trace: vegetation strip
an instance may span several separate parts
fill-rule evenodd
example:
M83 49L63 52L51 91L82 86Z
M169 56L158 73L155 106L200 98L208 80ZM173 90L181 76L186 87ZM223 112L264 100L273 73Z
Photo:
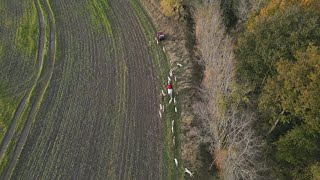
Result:
M5 154L9 144L11 141L15 133L16 127L18 122L21 118L21 116L26 110L26 108L29 102L33 91L39 79L42 70L44 58L44 54L45 34L44 29L45 27L43 14L37 0L35 0L35 3L38 14L39 20L39 28L40 30L38 52L38 58L36 72L36 76L34 80L33 81L33 85L27 92L24 97L21 101L13 118L13 120L7 133L2 143L0 152L1 160L1 161L6 157Z
M55 42L55 24L53 14L48 0L45 3L45 8L49 11L48 13L50 30L49 43L49 58L50 64L49 75L45 79L45 85L41 88L41 92L37 96L31 108L22 132L18 141L15 148L14 153L11 158L8 167L4 176L5 178L9 178L12 173L26 141L30 130L32 125L33 119L39 109L42 99L50 82L53 73L55 57L55 51L56 47ZM35 3L36 4L39 18L40 32L43 36L44 32L44 19L43 12L41 8L38 0L36 0ZM37 78L38 80L41 74L45 74L42 72L43 62L44 56L43 49L39 48L39 58L41 57L42 61ZM40 35L40 44L44 45L45 37ZM36 84L33 88L35 88Z

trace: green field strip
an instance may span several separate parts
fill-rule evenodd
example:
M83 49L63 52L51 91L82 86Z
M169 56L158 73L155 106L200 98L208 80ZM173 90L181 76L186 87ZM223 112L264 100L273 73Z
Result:
M17 120L15 123L12 123L10 128L12 128L14 133L10 132L7 132L11 134L7 137L9 139L8 143L10 143L12 138L17 136L18 135L13 136L13 135L18 133L21 131L19 131L23 123L22 120L23 122L24 117L26 117L27 111L30 110L30 101L32 97L32 93L33 94L40 76L43 67L44 55L43 53L38 55L38 68L36 68L36 77L34 81L34 83L27 93L26 96L25 104L22 104L23 107L22 114L16 114L18 115ZM8 145L4 144L3 146L5 147L4 154L1 158L1 162L3 158L8 158L6 157L10 155L8 153L12 151L10 149L7 153L7 149ZM0 172L3 172L4 170L5 169L0 169ZM6 165L1 166L4 168ZM44 31L44 37L46 36ZM42 12L41 8L40 9Z
M127 67L124 61L123 52L122 46L119 44L120 40L121 39L117 38L115 40L114 47L116 55L116 59L118 66L116 70L117 76L117 81L116 88L118 92L116 98L117 105L116 110L117 117L113 120L113 128L112 147L110 157L110 161L109 166L110 164L110 169L108 169L108 178L106 179L115 179L117 178L116 171L117 163L119 162L117 158L117 155L121 147L120 145L121 135L123 135L122 131L121 126L127 113L126 110L127 91L127 87L128 81L127 82L128 71Z
M115 88L119 90L117 97L117 113L117 117L112 120L114 131L113 129L112 144L112 148L108 154L108 158L110 162L108 162L108 166L107 175L108 179L116 179L118 174L117 173L117 169L120 167L117 165L121 160L121 156L118 160L118 155L121 149L126 148L122 146L125 138L125 134L129 134L122 128L126 123L123 121L128 118L127 109L127 103L126 101L128 97L127 93L128 75L128 68L124 60L124 56L123 54L124 50L122 44L119 43L123 41L120 35L121 30L117 24L116 20L117 18L112 10L109 5L105 7L107 16L111 17L110 21L112 24L112 28L115 33L113 39L114 43L113 47L113 51L116 55L116 59L118 63L118 68L117 72L118 75L117 88ZM124 161L130 163L129 167L126 166L124 170L125 171L124 176L125 178L131 175L133 159L128 160ZM118 170L122 172L123 168ZM131 142L128 140L128 144ZM132 129L129 127L130 131ZM129 169L129 171L125 170ZM123 92L120 91L123 90ZM129 151L126 152L129 153Z
M16 98L21 100L22 98L21 94L23 94L27 86L29 86L29 82L32 77L33 67L36 62L36 48L38 45L38 28L37 14L33 3L28 1L19 2L13 1L1 1L0 7L1 7L0 15L1 19L0 22L1 26L0 37L0 45L2 48L0 67L1 70L0 75L0 105L3 98L11 98L14 102ZM19 11L12 8L15 6L19 7ZM2 117L0 117L0 127L1 125ZM14 106L20 104L17 101ZM10 113L15 111L13 108ZM23 45L23 49L19 48ZM7 119L12 119L10 118L6 118L7 123Z
M29 11L27 9L24 13L26 14L20 19L19 18L20 24L20 26L16 29L15 44L17 45L17 49L16 50L20 51L30 57L37 56L33 53L36 53L37 45L37 40L33 37L37 37L39 30L38 32L37 19L37 14L35 13L29 13L33 11ZM28 2L21 2L23 4Z
M16 162L20 155L28 135L34 118L39 110L41 103L43 100L44 95L49 85L53 72L55 58L56 40L54 36L55 31L54 29L55 25L55 21L53 15L53 13L50 6L49 1L46 1L46 9L48 9L50 14L49 17L45 16L43 12L43 5L41 5L37 0L39 7L40 11L42 11L43 18L47 20L43 22L48 22L49 20L49 23L53 29L53 32L50 31L51 34L48 38L47 35L49 35L49 31L48 33L49 28L45 28L45 40L48 39L53 39L53 42L49 41L50 45L45 47L43 51L42 58L43 62L44 56L48 50L49 46L55 52L51 52L50 56L50 60L51 68L49 69L49 73L45 78L43 84L39 83L39 85L36 85L38 83L36 82L34 87L31 91L32 93L30 97L36 96L32 108L30 102L27 106L27 111L24 112L29 112L27 116L28 117L24 117L27 113L23 113L22 119L26 119L27 124L21 122L20 120L18 127L16 131L16 133L22 133L20 138L17 145L19 145L15 151L14 159L16 159L15 163ZM37 77L37 81L40 78L40 74L42 74L42 76L45 76L43 70L43 64L42 62L41 68ZM13 167L6 172L9 173L7 177L10 177L12 172L13 172L15 165L15 164L12 166L8 166L10 167L8 168ZM39 87L39 91L41 91L36 94L35 93L36 86L40 86ZM21 128L22 124L26 124L22 132Z
M109 6L108 2L104 2L106 3L104 7L105 12L105 16L110 17L110 21L112 30L116 34L113 34L112 41L112 47L108 52L115 54L116 68L116 78L117 76L116 85L117 92L116 97L116 113L113 114L117 115L111 119L112 129L113 127L112 133L112 137L110 136L112 146L108 149L106 158L108 159L106 174L107 179L117 179L117 170L118 166L117 165L120 161L118 154L121 150L124 136L124 130L122 127L127 116L127 101L126 103L127 98L128 68L124 60L124 56L123 51L124 53L123 45L119 42L122 42L122 39L119 33L121 32L115 21L116 17L113 11Z
M29 53L29 50L24 51L18 48L20 41L26 42L26 44L30 43L36 46L38 45L37 40L38 34L37 36L38 25L35 17L36 15L34 4L26 4L29 2L21 2L20 6L24 8L19 15L13 12L7 13L11 9L2 1L0 5L2 9L0 13L1 18L0 23L3 25L0 33L0 47L1 55L0 70L1 68L0 77L0 126L1 130L0 135L0 140L1 144L6 143L3 140L10 130L10 125L13 124L15 114L20 114L16 111L24 97L25 91L23 86L27 85L32 78L32 73L28 74L25 74L24 69L32 70L33 59L37 62L33 56L36 56L36 50L32 47ZM23 65L23 69L17 68L14 70L8 71L17 64ZM21 78L19 73L24 74L23 78ZM1 155L3 151L1 150L0 157ZM35 32L33 26L35 26Z
M57 167L57 164L53 162L55 161L49 161L52 162L53 166L56 166L53 168L49 168L47 172L49 172L48 175L52 174L49 169L51 169L55 171L53 172L57 172L58 175L59 171ZM72 71L72 66L70 66L70 69L68 68L66 68L70 70L68 70L69 71L63 74L66 76L63 76L67 78L65 79L71 79L72 73L67 73ZM53 159L60 159L56 161L58 162L62 162L60 158L61 158L58 154L60 150L58 150L57 153L54 151L56 153L53 153L58 155L54 156L58 158L50 158ZM55 145L55 146L59 144L60 143L64 143L62 139L57 139ZM44 162L40 160L39 159L39 164L42 163L46 164L44 163L46 162ZM76 57L75 59L71 59L72 61L77 62ZM64 85L60 85L62 86L66 85L68 84L65 84L69 82L64 82ZM69 126L69 124L67 123L64 124L65 126ZM89 71L84 71L84 73L91 72ZM95 51L90 51L90 53L92 53ZM60 148L56 148L59 149L64 148L62 147ZM63 177L63 175L59 176L62 177ZM42 151L42 153L46 153L44 152ZM56 98L59 99L61 98ZM73 101L75 101L74 99ZM61 104L63 104L62 102ZM50 122L49 120L48 122ZM65 71L65 68L64 69Z
M164 162L165 166L164 179L184 179L183 169L181 167L182 163L180 160L181 155L180 148L180 123L181 119L179 113L174 113L174 106L167 103L165 103L165 108L166 110L163 116L164 124L164 152ZM170 67L168 60L168 56L162 51L162 44L159 45L154 41L156 30L155 26L152 23L152 21L145 11L140 3L136 0L129 0L137 15L140 21L142 27L149 42L151 42L150 46L153 58L154 65L160 82L159 88L163 90L163 83L167 83L167 77L169 73ZM175 146L172 141L173 135L171 131L171 121L175 119L175 127L174 131L175 139ZM177 158L179 162L179 168L175 167L174 158ZM177 105L178 112L181 106ZM177 83L173 82L173 86L175 87ZM179 96L175 98L179 101ZM165 101L168 102L167 97Z

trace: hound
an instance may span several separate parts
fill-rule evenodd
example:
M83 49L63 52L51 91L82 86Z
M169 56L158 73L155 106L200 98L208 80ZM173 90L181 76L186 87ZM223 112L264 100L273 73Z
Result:
M172 120L172 133L174 133L174 120Z
M189 177L192 177L194 173L193 173L186 168L185 167L185 171L183 171L187 173L191 176Z
M173 125L171 131L172 129L172 133L174 133L174 128Z
M178 167L178 161L175 157L174 160L176 167Z

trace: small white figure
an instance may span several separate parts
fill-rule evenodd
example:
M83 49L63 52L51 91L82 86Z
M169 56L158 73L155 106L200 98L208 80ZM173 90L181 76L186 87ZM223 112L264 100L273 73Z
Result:
M177 66L182 67L182 64L178 63L177 62Z
M175 145L175 136L173 136L173 145Z
M177 108L175 106L175 113L177 113Z
M166 52L165 47L163 47L163 52Z
M174 105L175 104L177 103L176 98L173 98Z
M177 77L175 75L174 79L176 83L177 80Z
M160 110L159 113L160 118L162 118L162 114Z
M176 167L178 167L178 161L175 157L174 159Z
M191 177L192 177L194 173L193 173L186 168L185 167L185 172L189 174L190 176Z

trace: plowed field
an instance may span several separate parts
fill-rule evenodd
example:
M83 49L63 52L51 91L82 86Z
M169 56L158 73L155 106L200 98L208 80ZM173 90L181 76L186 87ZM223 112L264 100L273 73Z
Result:
M11 178L16 179L146 179L163 179L163 124L158 116L160 77L164 77L158 67L167 68L167 63L160 47L156 46L140 22L136 13L128 0L32 0L28 0L37 11L38 45L34 74L28 86L19 97L20 101L10 127L1 145L1 160L5 160L6 164L1 173L1 179Z

